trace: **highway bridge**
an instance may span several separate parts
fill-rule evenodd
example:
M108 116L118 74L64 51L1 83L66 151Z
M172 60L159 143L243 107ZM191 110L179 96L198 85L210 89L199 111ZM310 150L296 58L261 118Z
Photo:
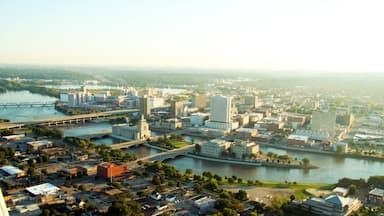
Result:
M6 122L0 123L0 129L6 129L19 128L30 125L39 125L58 126L70 124L83 123L96 119L104 118L109 117L115 115L119 115L129 113L139 112L139 109L127 109L125 110L118 110L102 112L86 114L75 115L69 116L65 116L46 118L26 120L22 120L14 122Z
M139 112L139 109L128 109L124 110L118 110L102 112L86 114L75 115L69 116L65 116L46 118L37 119L25 120L18 121L17 123L21 124L30 125L36 124L43 125L54 126L68 124L83 122L84 124L84 122L96 119L109 117L115 115L125 114L128 113Z
M24 126L24 124L17 123L7 122L2 122L4 123L0 123L0 130L9 129L16 128L20 128Z
M113 149L114 149L131 148L129 147L137 146L143 144L147 142L147 140L132 140L134 141L130 141L119 143L113 144L109 146ZM160 138L165 137L163 136L153 136L149 139L152 141L156 141Z
M4 108L11 107L50 107L55 105L55 102L24 102L20 103L0 103L0 107Z
M175 158L178 156L187 155L187 153L193 151L193 150L195 146L191 144L183 147L171 150L166 151L140 158L136 161L140 160L143 161L162 161Z

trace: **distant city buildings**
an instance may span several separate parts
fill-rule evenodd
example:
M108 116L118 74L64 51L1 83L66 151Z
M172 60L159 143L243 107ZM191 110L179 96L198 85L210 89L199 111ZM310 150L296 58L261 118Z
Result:
M151 114L151 106L150 97L149 97L145 95L141 97L140 96L140 101L139 103L140 107L140 111L142 115L144 115L145 118L148 118Z
M324 132L329 133L332 137L335 133L336 125L336 115L335 111L313 111L312 115L311 130L315 132Z
M209 100L208 99L207 95L199 94L195 94L193 95L192 96L192 107L199 109L203 109L207 107L208 105Z
M177 118L181 116L183 112L184 105L182 101L178 101L175 100L171 101L171 108L170 115L171 113L171 118Z
M260 104L259 99L258 101L258 96L251 95L247 95L245 96L244 97L244 104L247 105L252 106L250 107L255 108L259 106Z

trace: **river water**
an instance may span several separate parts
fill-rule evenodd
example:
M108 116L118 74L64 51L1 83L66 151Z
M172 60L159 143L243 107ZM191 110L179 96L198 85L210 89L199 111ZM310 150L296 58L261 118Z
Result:
M0 118L7 119L11 121L15 121L32 119L43 118L51 117L64 116L64 114L55 110L53 106L47 107L0 107ZM55 102L57 99L53 97L45 96L37 94L33 94L27 91L10 91L6 93L0 94L0 103L23 103L42 102L40 103L49 102L47 103Z
M310 153L283 150L267 147L261 147L261 151L266 153L270 151L280 154L287 154L294 158L301 159L305 157L309 158L313 164L320 166L320 168L311 170L260 167L233 165L222 163L206 161L184 157L167 162L183 171L188 168L192 168L194 172L200 174L205 171L209 171L224 176L230 176L235 175L244 179L251 179L281 181L316 182L335 183L339 179L344 177L357 178L367 178L373 175L384 175L384 162L371 161L360 159L346 158ZM23 108L0 108L0 118L5 118L14 121L28 119L61 116L64 114L58 112L52 107L27 107ZM5 103L30 102L48 102L55 101L55 98L33 94L25 91L19 92L9 92L4 94L0 94L0 102ZM106 130L111 130L111 125L105 122L80 125L63 128L65 136L74 136ZM158 153L156 150L142 146L126 150L136 154L140 157ZM101 144L111 144L120 141L110 138L98 140L94 142ZM199 138L194 138L195 142L199 142ZM186 137L186 140L191 140L191 137Z

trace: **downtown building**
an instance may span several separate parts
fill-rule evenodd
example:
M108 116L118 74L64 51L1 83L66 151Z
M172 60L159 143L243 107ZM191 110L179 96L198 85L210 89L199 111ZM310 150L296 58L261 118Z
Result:
M210 102L210 120L206 121L206 126L209 128L223 130L227 131L238 128L238 121L237 124L232 122L232 98L227 96L217 95L216 96L212 96Z

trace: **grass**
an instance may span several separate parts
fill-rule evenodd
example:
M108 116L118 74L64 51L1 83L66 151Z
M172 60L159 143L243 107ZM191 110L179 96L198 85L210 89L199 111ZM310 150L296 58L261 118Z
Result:
M180 148L185 146L190 145L190 143L183 141L176 141L172 140L170 141L172 145L176 148Z

